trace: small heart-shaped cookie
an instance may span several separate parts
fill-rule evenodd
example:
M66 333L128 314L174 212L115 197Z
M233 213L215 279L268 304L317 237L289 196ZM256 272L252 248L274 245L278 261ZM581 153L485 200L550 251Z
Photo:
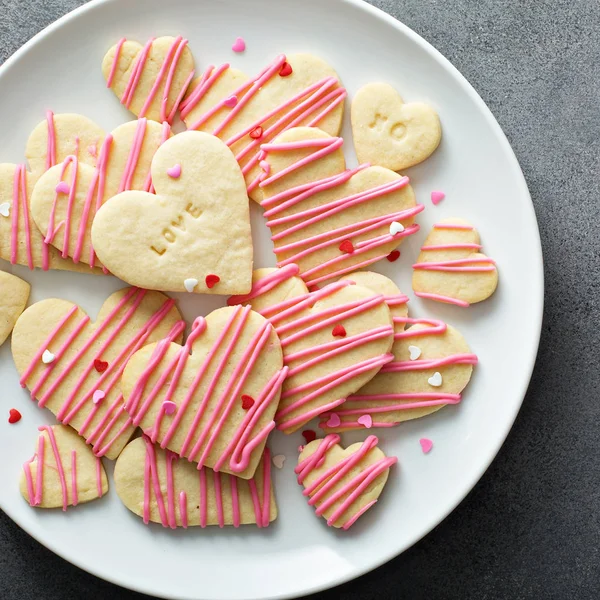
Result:
M143 46L136 41L122 39L107 51L102 64L102 73L107 82L107 87L112 89L123 105L138 117L146 117L155 121L172 123L174 117L181 101L194 75L194 59L187 45L188 41L180 36L176 37L164 36L151 39Z
M458 404L461 399L461 393L469 382L477 356L472 354L465 340L457 330L439 320L409 318L406 304L408 300L391 280L380 274L368 272L356 272L345 277L349 280L370 288L373 294L383 292L393 317L395 331L393 349L394 361L387 363L375 377L332 413L323 414L319 426L326 431L341 431L371 427L390 427L404 421L421 417L436 411L448 404Z
M371 83L362 87L357 93L352 102L351 111L352 130L355 149L359 161L388 168L394 171L400 171L424 161L436 150L441 138L441 125L438 115L432 107L423 103L404 103L401 97L393 87L384 83Z
M248 479L254 475L269 433L275 426L273 419L280 398L281 386L286 375L279 339L270 323L248 307L225 307L212 312L205 318L197 318L185 345L181 346L166 340L143 348L130 358L122 379L122 390L126 401L125 407L135 426L139 425L152 441L198 464L197 469L206 466ZM176 409L168 414L166 402L175 403ZM248 397L254 402L244 405L244 397Z
M242 169L250 197L258 202L262 199L262 192L258 185L260 181L261 144L268 142L283 131L296 126L318 127L331 135L337 135L341 127L346 90L342 87L333 68L320 58L307 54L296 54L288 57L281 55L254 77L250 78L240 71L225 64L219 67L209 66L204 74L192 82L189 93L181 105L181 116L189 129L204 131L218 136L231 148Z
M203 527L217 525L221 527L232 524L235 528L245 524L255 524L259 527L266 527L277 518L277 508L271 482L270 450L265 449L253 478L246 480L227 474L218 473L206 467L197 470L195 465L179 457L173 452L154 446L146 435L129 443L116 461L114 474L116 491L123 504L134 513L142 517L145 523L154 522L169 528L198 526Z
M79 162L88 164L92 167L96 164L98 148L105 136L104 131L86 117L74 114L54 114L48 110L47 118L34 129L28 140L25 153L32 170L28 171L24 164L0 164L0 205L9 204L9 212L7 216L0 215L0 257L14 264L26 265L33 270L36 266L45 270L56 269L84 272L101 273L101 270L92 270L86 265L76 265L70 260L62 258L56 249L44 242L44 238L34 223L30 210L30 200L35 184L44 171L61 162L69 155L75 155Z
M263 206L272 237L278 267L294 263L300 267L301 277L310 285L318 284L384 258L408 236L419 230L413 219L424 207L416 203L414 193L407 178L385 168L362 165L354 169L345 170L341 138L333 138L316 128L296 128L287 131L270 143L262 146L265 156L263 162L264 178L260 185L264 192Z
M309 292L302 280L298 277L298 267L294 264L280 269L260 269L255 271L253 288L249 295L229 298L229 304L248 304L271 321L281 341L285 363L289 368L276 418L278 429L291 433L316 416L343 403L346 397L355 392L376 375L380 368L393 358L389 352L393 339L390 313L381 294L374 296L371 290L346 282L334 283L314 292ZM339 335L341 325L344 335Z
M415 294L420 297L467 308L471 304L485 300L495 292L498 281L498 272L494 261L481 252L480 238L476 229L463 219L451 218L436 223L428 236L414 265L412 284Z
M159 148L152 160L151 173L156 195L139 191L129 191L118 194L106 202L97 213L92 226L92 244L99 258L111 272L125 281L144 288L171 291L186 291L185 280L196 279L195 293L227 294L248 292L251 287L253 253L247 196L243 176L230 150L217 138L205 133L190 131L172 137ZM180 165L180 175L176 178L166 172L175 165Z
M28 300L30 292L30 285L25 281L11 274L0 271L0 347L10 334L18 318L24 310Z
M92 450L72 428L63 425L41 426L34 457L24 463L20 483L21 493L32 507L49 508L61 507L64 511L69 506L74 506L100 498L108 492L108 479L100 458L94 456Z
M40 406L49 408L61 423L70 425L93 447L95 455L116 458L135 430L123 407L124 402L119 385L121 375L129 358L144 344L167 338L179 341L185 325L173 301L160 293L132 288L125 288L111 295L105 302L94 324L80 307L66 300L48 299L32 304L19 318L13 331L12 352L22 386L27 387ZM42 358L46 350L55 356L51 362L45 363ZM99 389L105 394L99 402L93 402L94 394ZM96 367L98 360L108 362L108 368L101 371Z
M378 438L370 435L364 442L353 444L344 450L339 444L340 438L337 434L329 434L323 439L317 439L306 445L301 452L295 472L298 476L298 483L304 486L304 495L310 498L309 505L316 507L315 512L327 520L327 525L346 530L376 503L387 481L390 467L397 463L397 457L388 457L377 447Z
M96 167L80 162L75 155L68 156L62 163L51 168L41 176L35 185L31 199L31 213L36 224L45 236L45 241L60 250L63 257L71 257L75 263L83 262L93 266L103 266L97 259L91 243L91 228L94 216L106 199L126 190L150 191L152 187L150 172L151 161L156 151L171 135L170 126L166 122L161 124L142 118L121 125L105 138L100 148Z

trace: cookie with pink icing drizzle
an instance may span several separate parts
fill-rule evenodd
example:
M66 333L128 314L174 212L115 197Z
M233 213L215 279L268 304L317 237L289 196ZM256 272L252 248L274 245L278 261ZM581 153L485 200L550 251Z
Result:
M91 266L104 266L97 257L91 243L91 227L95 215L105 201L119 193L128 190L153 191L150 169L152 160L157 150L171 135L170 125L166 122L162 124L143 118L119 126L104 138L99 145L95 168L81 161L76 154L67 156L64 161L46 171L37 182L31 196L31 213L35 223L44 236L44 241L59 249L63 258L71 257L75 263L85 263Z
M180 37L163 36L149 39L144 46L136 41L123 38L108 50L102 62L102 72L108 87L113 90L123 106L139 117L145 117L155 121L172 123L180 103L194 75L194 60L186 39Z
M301 53L288 56L281 54L254 76L250 77L226 63L220 66L209 65L203 74L192 82L190 90L181 105L181 116L188 128L207 132L219 136L231 149L243 170L250 198L259 201L262 197L260 178L261 144L267 143L285 130L299 126L318 127L332 135L337 135L341 127L346 90L342 87L337 74L331 66L321 59L313 55Z
M113 459L117 457L133 433L134 427L123 406L124 401L120 388L121 375L129 358L145 344L164 339L180 340L185 324L182 320L173 300L160 293L133 288L126 288L112 294L104 303L95 322L77 305L65 300L48 299L32 304L19 318L13 331L11 349L22 387L28 387L32 399L55 414L59 422L70 425L92 446L95 454Z
M343 141L314 128L296 128L285 132L270 143L261 145L264 153L263 176L260 185L264 192L263 208L267 224L271 230L278 268L294 263L300 267L300 275L309 286L322 283L386 258L405 239L419 230L414 217L424 209L416 200L408 178L384 168L361 165L353 169L346 169L342 149Z
M204 467L197 469L195 465L181 458L170 450L163 450L145 435L130 442L119 457L115 466L115 488L123 504L134 513L143 518L144 523L155 522L172 529L180 527L234 526L250 524L263 528L277 518L277 508L271 481L270 451L265 449L252 479L243 479Z
M347 530L366 512L375 505L387 481L390 468L397 463L397 457L388 457L378 448L378 437L371 435L363 441L344 449L339 445L340 437L335 434L329 434L323 439L317 439L304 446L300 454L295 472L298 476L298 483L304 486L304 496L309 498L309 505L314 507L317 515L326 519L327 525Z
M450 404L458 404L461 400L461 393L469 382L477 356L471 352L464 338L456 329L440 320L429 318L408 318L407 298L390 279L377 273L367 272L357 272L348 275L344 278L370 288L373 294L383 293L392 314L394 329L393 361L387 363L373 379L353 395L349 396L343 405L322 416L319 426L327 431L343 431L353 429L364 429L367 422L370 428L391 427L404 421L426 416Z
M463 219L451 218L438 221L428 236L413 267L412 285L416 295L422 298L463 307L485 300L494 293L498 282L498 271L494 260L483 254L479 233L472 225Z
M21 473L20 492L32 507L47 508L55 508L62 507L64 512L68 507L89 502L102 497L108 492L108 479L101 459L93 454L92 450L72 428L63 425L41 426L33 457L25 462Z
M0 213L0 258L12 263L45 270L56 269L101 274L100 269L90 270L89 265L76 265L72 260L63 258L55 248L44 242L44 237L35 225L30 208L31 198L35 184L43 173L55 165L60 163L70 155L74 155L80 163L84 163L92 168L96 165L97 151L105 136L105 132L89 119L80 115L72 114L54 114L48 110L45 120L38 124L29 137L25 152L31 171L23 164L0 163L0 206L5 207Z
M347 397L354 393L375 376L382 367L394 358L390 351L393 340L393 331L390 314L383 295L377 294L366 288L346 282L336 282L310 293L298 274L298 266L289 265L281 269L260 269L254 272L252 291L248 295L229 298L230 305L246 304L259 312L271 322L281 341L285 365L289 368L276 417L278 429L291 433L316 416L342 405Z
M208 467L247 479L252 477L260 461L268 435L275 428L274 415L279 403L282 384L288 370L283 364L281 345L272 324L248 307L221 308L195 320L185 345L181 346L166 340L146 346L132 356L124 372L121 385L125 400L125 408L135 426L140 426L152 441L197 464L197 468Z

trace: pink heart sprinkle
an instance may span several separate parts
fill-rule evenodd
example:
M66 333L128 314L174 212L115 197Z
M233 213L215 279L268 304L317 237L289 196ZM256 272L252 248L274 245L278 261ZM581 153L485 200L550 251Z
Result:
M357 421L359 424L363 425L367 429L371 428L373 424L372 419L370 415L364 415L360 417L359 417Z
M419 441L420 444L423 452L425 454L429 453L433 447L433 443L430 439L426 438L421 438Z
M332 413L326 423L326 426L332 428L337 427L341 424L341 420L339 416L335 413Z
M227 98L223 101L223 104L227 107L232 108L236 106L238 102L238 97L234 95Z
M164 401L162 406L166 415L172 415L175 411L177 407L175 403L171 401Z
M431 200L434 205L438 205L445 197L445 196L444 192L438 191L433 191L431 194Z
M168 169L167 170L167 175L170 177L175 178L179 178L181 174L182 169L180 164L176 164Z
M267 161L263 160L262 159L259 163L259 165L263 171L266 176L268 176L270 173L270 165Z
M55 191L58 193L69 194L70 192L70 188L69 186L66 182L62 181L57 184Z
M240 37L237 37L232 47L232 51L240 53L245 51L246 47L246 45L244 39Z
M99 390L94 391L92 399L94 404L98 404L105 396L105 392L101 390L97 389Z

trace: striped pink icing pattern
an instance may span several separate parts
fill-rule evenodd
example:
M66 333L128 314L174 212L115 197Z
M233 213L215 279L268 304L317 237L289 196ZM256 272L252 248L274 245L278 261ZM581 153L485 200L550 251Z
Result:
M54 118L54 113L50 110L46 111L47 131L46 169L47 170L56 164L56 136Z
M312 307L318 301L353 283L346 281L340 281L329 285L320 290L301 295L270 306L260 311L274 326L284 349L310 334L333 327L344 319L352 318L385 302L381 294L368 299L343 304L315 313L296 318L285 324L280 323L285 319L293 317ZM279 429L283 430L299 425L324 412L331 410L344 402L344 397L312 409L304 410L294 417L289 416L343 383L371 370L380 368L393 359L393 355L388 353L364 360L350 367L344 368L284 391L281 398L282 402L299 394L303 396L287 406L281 406L276 415ZM288 365L297 360L316 355L289 370L288 377L292 376L358 347L389 336L394 332L391 326L382 326L371 330L292 353L284 353L284 364ZM274 271L255 283L250 294L243 296L232 296L228 301L229 305L242 304L256 298L300 273L297 265L288 265L282 269Z
M85 438L87 443L93 445L96 456L102 456L108 452L117 439L131 427L131 418L127 419L112 438L107 439L125 410L123 396L118 390L121 375L129 358L146 343L149 337L169 313L175 303L172 299L166 300L144 325L135 331L106 369L87 390L83 388L94 369L94 361L105 355L118 333L125 328L137 311L147 291L131 287L108 315L98 324L87 340L79 340L80 336L91 320L87 315L81 317L60 347L54 349L53 341L79 311L77 305L72 306L51 331L42 345L36 352L20 378L21 387L29 386L32 399L37 399L40 407L44 407L73 369L77 369L83 356L102 333L109 331L110 335L88 362L56 414L57 420L66 425L82 410L90 411L78 431ZM87 431L101 409L101 404L93 404L93 393L101 389L105 394L102 404L106 405L113 389L114 400L92 431ZM40 362L43 351L53 346L55 360L46 366L35 382L28 381ZM79 349L73 358L66 364L60 361L76 340ZM168 339L176 339L185 327L185 323L179 320L169 333ZM38 397L43 385L52 381L42 395ZM123 315L117 320L118 314L124 311Z
M347 94L344 88L339 87L339 81L334 77L327 77L312 84L258 119L243 130L224 141L229 147L245 138L254 130L265 125L274 119L272 123L264 129L260 139L249 139L244 147L236 153L236 157L245 176L259 163L261 154L260 143L309 119L307 126L316 126L344 100ZM213 135L219 135L236 117L267 82L278 74L286 59L285 55L280 55L256 76L246 82L189 125L188 129L194 130L199 128L218 112L226 108L226 100L231 96L236 96L238 100L236 106L232 108L223 121L212 131ZM205 71L198 84L181 104L181 115L184 120L211 89L221 76L229 67L228 63L216 68L212 65ZM260 175L248 184L249 193L257 188L261 180Z
M316 506L316 515L321 516L339 501L342 501L327 520L328 526L333 526L375 480L397 462L397 457L384 457L368 466L336 491L336 485L353 469L357 466L378 443L378 438L372 435L367 437L358 450L331 467L315 479L310 485L306 486L303 495L310 497L309 505ZM298 464L294 471L298 476L298 483L303 484L307 476L315 469L320 467L326 458L327 453L341 440L337 434L330 434L320 441L316 451ZM342 524L342 528L346 530L377 501L373 500L362 507Z
M272 228L287 225L283 230L273 235L271 239L277 244L286 238L322 221L350 209L404 188L409 184L409 177L404 177L346 197L335 200L323 205L296 211L292 215L276 216L284 211L297 206L319 193L344 184L355 174L369 165L362 165L342 173L283 191L263 201L268 226ZM338 247L344 241L389 227L393 221L401 221L413 217L424 209L422 204L410 208L385 215L373 217L360 222L339 227L286 244L275 246L275 255L296 251L290 256L276 264L280 267L294 263L324 249ZM411 224L398 234L392 235L389 231L353 244L354 250L350 255L340 250L340 254L304 271L301 275L309 286L315 285L373 263L387 256L387 252L357 263L354 259L379 247L417 232L420 226ZM265 172L260 185L265 187L294 171L339 149L343 142L342 137L261 145L262 150L266 157L271 152L283 152L315 147L315 152L293 163L277 174L270 175ZM335 268L332 273L318 276L320 270Z
M207 413L209 404L216 388L221 381L224 367L238 345L243 331L247 325L250 309L239 307L232 313L201 365L165 433L160 436L160 446L165 449L169 444L187 412L215 357L222 351L222 355L188 429L179 454L197 463L199 469L203 467L223 428L232 410L244 393L244 386L267 344L273 327L266 321L253 336L226 384L211 413ZM190 334L185 344L165 366L161 365L169 348L169 343L164 341L157 344L147 365L138 378L125 406L135 426L140 425L154 402L171 402L189 358L192 354L194 342L206 331L206 320L200 317L195 320ZM214 470L219 471L227 463L230 471L241 472L248 468L253 451L264 442L276 424L272 421L253 435L259 420L268 407L275 401L288 370L286 366L275 373L255 400L253 406L249 409L226 447L214 465ZM159 410L151 428L146 426L145 431L153 443L157 441L165 415L164 410ZM158 369L162 369L158 380L151 390L146 390L150 377ZM204 427L198 432L199 422L209 416ZM228 334L231 338L225 343Z
M173 465L181 457L167 449L165 453L166 488L167 496L165 500L158 474L158 465L156 449L148 436L143 436L146 447L146 457L144 471L144 490L143 519L146 524L150 522L150 507L153 492L157 504L161 525L174 529L178 526L176 508L178 503L181 527L188 528L188 505L186 491L177 492L174 480ZM199 470L199 482L200 500L198 509L200 525L204 529L208 523L208 507L210 500L207 489L207 477L213 477L214 499L219 527L225 527L224 491L223 493L222 477L229 478L229 489L233 526L237 528L241 523L241 517L237 477L229 474L222 474L202 466ZM262 459L264 486L260 497L255 479L247 480L251 492L257 527L261 528L269 526L271 502L270 451L265 449Z

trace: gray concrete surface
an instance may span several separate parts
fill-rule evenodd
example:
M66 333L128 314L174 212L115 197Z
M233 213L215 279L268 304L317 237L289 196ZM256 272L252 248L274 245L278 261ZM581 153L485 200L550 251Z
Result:
M467 77L493 111L512 144L528 181L540 224L545 257L546 305L541 347L531 386L517 422L500 454L476 488L448 519L416 546L377 571L320 596L325 599L364 600L379 598L409 598L413 600L445 600L596 599L600 597L600 435L599 300L600 114L600 2L596 0L378 0L373 3L397 17L437 47ZM142 596L114 587L71 566L32 540L6 517L0 514L0 596L1 600L134 599ZM0 63L44 26L83 2L76 0L0 0Z

